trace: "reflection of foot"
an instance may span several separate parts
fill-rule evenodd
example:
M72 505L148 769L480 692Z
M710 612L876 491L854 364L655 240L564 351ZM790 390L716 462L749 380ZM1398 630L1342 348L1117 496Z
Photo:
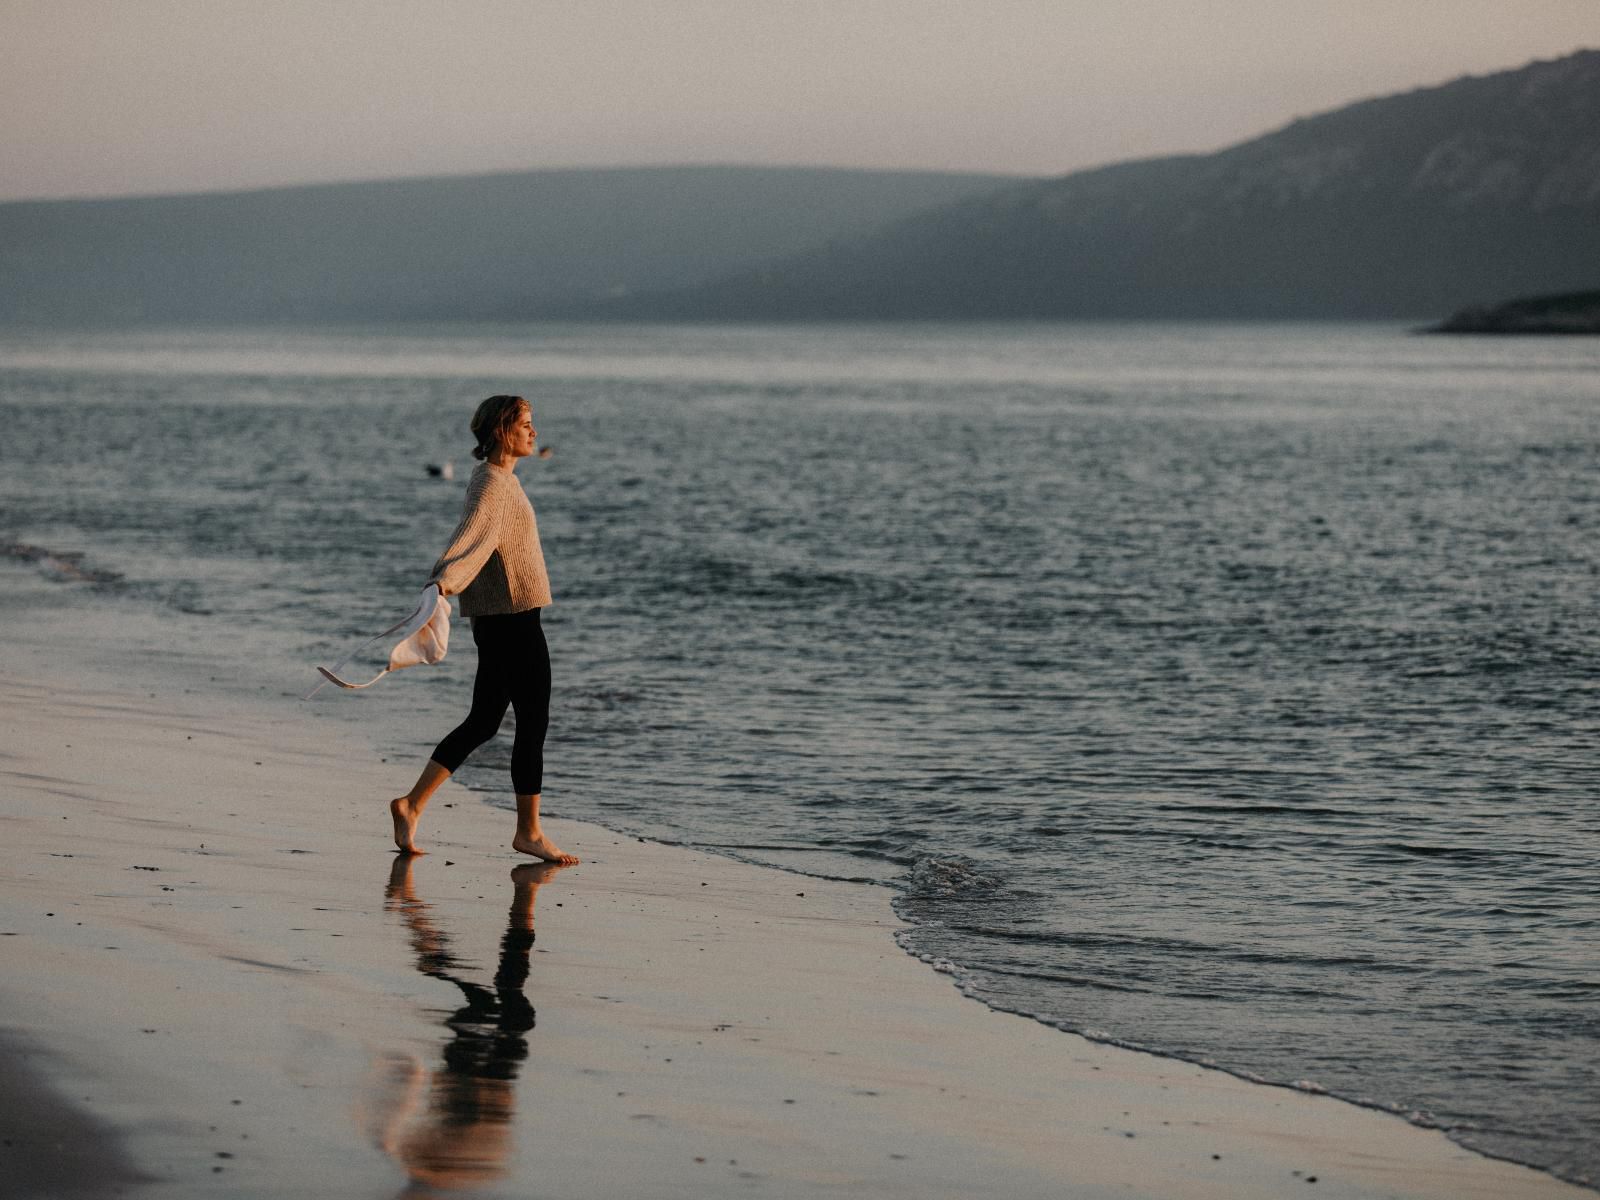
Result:
M547 860L519 863L510 871L514 888L509 929L502 946L502 974L510 960L508 956L517 931L523 931L531 936L522 949L522 974L526 974L526 957L534 925L534 901L539 887L571 864ZM513 989L520 1001L521 992Z
M577 865L581 860L577 857L561 850L543 833L530 838L519 834L512 841L513 849L521 853L527 854L547 862L565 866Z
M418 1109L426 1074L421 1063L409 1054L391 1053L374 1062L365 1103L362 1107L365 1126L371 1143L392 1154L397 1154L404 1125Z
M405 854L398 854L391 863L389 882L385 892L386 900L415 901L415 896L412 875L414 856Z
M572 864L560 861L548 860L546 861L520 863L511 870L511 879L516 887L532 886L536 887L546 882L555 875Z
M413 807L408 797L400 797L390 801L390 808L394 829L394 839L399 852L406 855L414 855L426 853L415 846L414 837L419 815L418 811Z

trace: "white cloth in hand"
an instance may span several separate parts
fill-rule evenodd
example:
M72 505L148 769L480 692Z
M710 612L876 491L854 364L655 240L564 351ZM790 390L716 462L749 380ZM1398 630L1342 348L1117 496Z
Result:
M419 664L436 664L447 657L451 603L441 593L437 584L430 583L424 590L417 606L406 618L364 642L332 668L316 667L325 680L345 689L356 690L369 687L390 672ZM337 674L352 660L374 643L390 637L400 638L390 653L387 666L371 679L363 683L350 683ZM323 684L318 684L306 698L314 694Z

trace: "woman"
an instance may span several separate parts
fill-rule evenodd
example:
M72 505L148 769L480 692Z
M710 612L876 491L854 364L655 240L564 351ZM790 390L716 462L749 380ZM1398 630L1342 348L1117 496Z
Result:
M460 614L469 617L479 658L471 708L465 720L439 743L411 791L390 803L396 845L402 855L420 854L414 840L418 821L430 797L476 748L496 735L509 703L517 715L511 772L518 810L513 849L546 861L572 865L580 860L560 850L542 831L539 814L551 678L548 651L540 623L540 608L552 603L534 512L514 473L518 462L533 453L536 435L528 402L520 396L496 395L480 404L470 424L478 443L472 453L480 462L469 480L462 519L429 578L445 596L460 596Z

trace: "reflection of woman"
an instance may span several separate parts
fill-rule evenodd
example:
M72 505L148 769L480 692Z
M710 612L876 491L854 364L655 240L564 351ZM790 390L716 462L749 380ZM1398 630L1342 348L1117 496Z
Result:
M480 404L469 426L478 441L472 453L480 462L469 480L462 519L430 577L445 596L460 595L460 614L470 618L479 656L471 708L465 720L440 742L409 793L390 802L395 841L402 854L421 854L414 841L417 824L430 797L476 748L496 735L508 705L515 709L516 729L511 768L518 813L513 849L544 860L573 865L578 859L560 850L543 832L540 823L544 739L548 722L550 663L539 610L552 602L533 509L514 474L518 462L533 452L536 435L528 402L519 396L496 395Z
M452 1036L444 1048L440 1067L429 1076L419 1062L407 1056L394 1056L388 1063L387 1098L381 1105L373 1133L380 1146L400 1163L415 1183L448 1188L478 1185L502 1175L510 1152L510 1124L514 1114L514 1081L529 1052L525 1034L535 1026L535 1012L524 993L534 939L534 900L538 887L562 867L553 863L523 863L512 870L513 899L492 989L460 976L466 968L451 952L449 938L432 921L428 906L417 897L412 883L413 856L402 855L394 863L386 893L386 909L399 914L409 929L419 972L459 987L466 1001L444 1021Z

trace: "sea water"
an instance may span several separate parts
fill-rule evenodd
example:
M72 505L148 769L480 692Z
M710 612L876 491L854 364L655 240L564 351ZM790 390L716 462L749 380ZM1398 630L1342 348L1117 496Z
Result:
M547 457L519 470L538 513L557 604L546 613L556 680L545 797L549 811L782 867L895 889L905 944L983 1002L1089 1035L1396 1110L1475 1147L1579 1178L1600 1178L1600 817L1597 813L1600 343L1584 339L1445 339L1386 325L935 325L763 327L470 327L0 334L0 552L68 588L170 614L173 640L226 646L244 676L258 660L327 661L406 611L459 514L472 406L495 391L528 394ZM323 692L310 711L374 729L394 793L464 709L474 655L462 625L452 658L357 695ZM489 803L508 804L505 734L461 772Z

